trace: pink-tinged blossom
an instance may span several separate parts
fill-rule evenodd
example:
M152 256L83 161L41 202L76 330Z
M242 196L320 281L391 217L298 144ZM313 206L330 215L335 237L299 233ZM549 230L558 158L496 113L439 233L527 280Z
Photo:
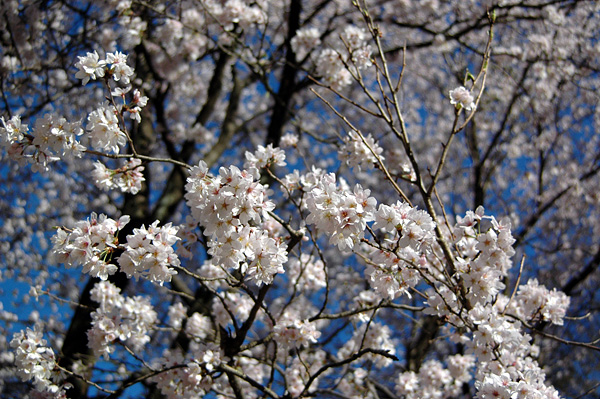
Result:
M98 216L93 212L89 219L77 222L72 230L58 229L56 234L52 237L54 258L68 267L84 266L82 271L100 279L105 280L117 271L117 267L113 264L108 262L119 244L117 238L118 231L129 222L129 216L122 216L118 222L102 214Z
M212 315L214 315L216 323L224 327L231 323L232 323L232 316L236 318L236 320L246 320L254 304L251 298L246 295L230 292L225 292L222 299L216 298L213 300L212 309Z
M270 144L266 147L259 145L254 153L248 152L245 153L246 161L243 167L247 169L253 168L260 169L274 165L279 166L285 166L285 152L279 148L274 148L272 144Z
M377 158L383 161L384 157L381 155L383 150L374 139L370 133L367 137L355 131L350 131L344 139L344 144L338 152L340 161L345 161L349 166L358 168L360 171L362 168L371 169L377 162Z
M311 343L316 343L321 334L321 332L317 330L315 323L306 321L295 320L293 323L285 325L277 324L273 329L275 342L277 342L285 348L298 348L309 345Z
M104 77L106 69L106 60L99 60L99 55L95 50L92 54L88 52L86 56L78 56L79 61L74 65L79 69L75 76L77 79L81 79L83 85L87 84L90 79L95 80L98 78Z
M124 166L115 170L108 169L105 165L98 161L94 163L95 168L92 173L96 186L104 190L118 189L122 192L137 194L141 188L142 184L145 179L142 173L145 167L141 166L141 160L137 159L130 159Z
M139 90L135 88L133 95L132 103L127 107L127 111L129 112L130 118L140 123L141 121L141 111L147 104L148 100L148 96L143 96Z
M340 250L352 249L364 236L364 231L368 222L373 221L376 203L375 198L369 196L371 190L363 189L360 185L356 185L353 191L346 190L337 186L334 173L323 176L313 189L307 194L306 201L307 207L310 213L306 219L306 223L315 225L317 229L329 236L329 243L337 245Z
M212 330L212 324L210 318L197 312L195 312L187 319L185 329L186 334L195 340L201 341L205 339L209 334Z
M127 55L117 51L116 53L107 53L105 63L110 65L109 71L114 81L120 81L124 84L129 84L131 78L134 73L133 69L127 65Z
M449 94L450 98L450 103L454 105L458 108L463 108L468 111L474 110L475 106L474 99L470 91L463 87L462 86L455 89L450 90Z
M363 69L372 66L371 55L371 46L366 43L368 37L366 31L353 25L347 25L341 35L340 35L343 42L350 54L353 64L359 69Z
M145 344L150 341L149 333L156 323L157 315L148 298L137 296L132 298L122 296L119 289L111 283L106 281L100 281L90 292L92 300L99 303L98 308L91 313L92 321L92 326L87 333L89 345L96 355L101 355L107 358L114 350L113 343L118 340L130 346L136 351L140 351Z
M213 258L212 262L217 265L240 270L259 284L270 284L274 274L284 272L283 265L287 260L287 252L284 245L279 238L271 235L270 231L259 227L268 218L268 212L274 210L274 203L268 199L268 188L257 181L259 174L256 168L282 163L284 159L283 151L269 146L259 148L254 154L246 153L248 170L241 170L234 166L220 168L218 176L211 177L204 162L193 168L187 181L185 197L192 211L192 215L204 228L204 235L210 238L208 252Z
M287 252L284 245L282 245L280 241L270 237L266 231L252 230L252 229L245 248L250 250L245 252L248 260L247 270L247 276L255 280L258 285L267 284L271 284L273 280L274 275L285 272L283 265L287 260ZM240 239L245 240L241 236Z
M21 331L14 334L10 344L14 351L14 361L17 368L17 375L24 381L32 381L36 389L41 392L46 392L50 394L57 394L62 391L62 387L58 385L61 379L53 350L47 344L40 327L36 325L33 330L28 327L25 332Z
M325 363L327 355L323 350L318 350L314 352L303 353L301 359L297 356L293 358L291 365L285 369L285 374L286 388L293 397L299 396L303 391L307 383L311 377L316 375L316 373ZM315 378L308 392L311 392L318 387L319 378Z
M390 355L394 355L396 352L395 346L391 339L391 329L386 325L374 322L372 323L364 323L355 329L353 336L341 347L336 356L339 359L344 359L364 348L370 348L385 351ZM376 354L369 354L361 358L371 360L376 367L381 368L386 367L392 363L392 359Z
M127 242L124 246L125 252L119 257L118 262L122 270L129 278L133 277L137 279L141 277L160 284L171 281L171 277L177 273L175 269L170 266L180 267L180 261L172 245L181 239L177 236L178 228L169 223L159 227L159 221L155 221L152 225L133 230L133 233L127 236Z
M154 362L153 367L157 369L166 369L150 379L156 383L158 388L164 396L170 399L191 399L204 396L207 392L214 388L214 382L211 375L215 368L221 363L222 355L219 349L211 345L199 345L193 352L193 359L187 359L181 354L179 350L166 350L162 358Z
M187 310L184 305L180 302L176 302L176 303L170 306L168 310L168 325L174 329L179 330L182 326L183 320L186 318Z
M540 314L544 321L559 325L563 325L563 321L570 302L570 298L562 292L555 289L551 291L545 287L540 285L536 279L529 279L526 285L521 285L518 290L513 307L515 312L520 316L528 320Z
M333 49L328 48L321 51L316 62L317 66L317 72L322 78L325 84L329 85L333 90L339 90L351 84L352 80L352 76L345 66L342 57L340 53Z
M260 7L247 5L243 0L229 0L223 1L205 0L203 5L209 13L211 19L216 19L216 22L226 31L231 31L234 27L237 24L243 27L248 27L254 24L263 24L267 17L264 10Z
M301 291L313 291L326 287L326 276L323 261L307 254L303 253L300 257L291 259L286 266L292 286Z
M295 134L291 133L286 133L281 137L280 144L281 147L284 148L296 147L297 146L299 141L299 137Z
M0 117L0 143L5 144L10 144L22 141L27 134L29 130L27 124L22 124L20 116L16 115L6 121L5 121L4 117Z
M417 374L413 371L407 371L399 375L395 388L396 392L400 395L405 397L409 399L416 398L420 390L419 381Z
M93 148L100 150L110 151L115 153L119 153L121 147L125 145L127 141L127 137L121 130L119 126L119 121L115 109L107 104L105 104L90 113L88 117L88 124L86 128Z
M75 157L81 157L85 147L78 141L78 137L84 133L80 122L69 122L62 117L49 113L36 120L33 130L30 133L27 125L22 124L19 116L13 116L8 122L0 117L0 145L7 147L9 158L22 164L27 162L32 163L35 170L48 169L48 163L61 159L69 159Z
M314 48L321 44L320 35L319 31L315 28L304 28L298 30L295 35L291 42L292 51L296 54L296 60L299 62L303 60Z

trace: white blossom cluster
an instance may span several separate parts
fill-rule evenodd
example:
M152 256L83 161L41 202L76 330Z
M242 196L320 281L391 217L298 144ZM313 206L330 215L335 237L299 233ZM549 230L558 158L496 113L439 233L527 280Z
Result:
M157 314L150 303L149 299L141 296L132 297L125 297L120 294L120 289L108 281L102 281L97 283L90 292L92 300L99 304L98 308L91 313L92 321L92 326L87 333L89 345L96 355L101 355L107 358L114 350L113 343L118 340L125 343L137 352L141 350L144 345L150 341L149 333L156 322Z
M465 88L465 87L461 86L455 89L450 90L449 94L450 98L450 102L458 108L463 108L468 111L474 110L475 106L474 99L470 91Z
M357 70L367 68L372 65L371 54L371 47L367 43L367 35L365 31L352 25L347 25L340 35L341 40L341 44L337 45L332 48L326 48L321 51L316 61L317 72L325 83L335 90L339 90L349 85L352 81L352 73L347 69L352 65Z
M369 277L369 282L379 295L393 299L400 295L408 293L409 288L414 287L421 279L421 272L430 270L426 257L431 251L431 246L435 239L434 230L434 222L427 212L412 207L406 203L398 201L395 205L381 204L375 214L375 222L372 227L374 231L379 230L387 234L385 248L372 252L365 274Z
M293 172L286 175L282 180L283 185L282 190L284 195L287 197L298 190L305 192L310 192L314 188L315 188L325 174L324 170L317 168L313 165L311 171L301 175L298 170L294 170Z
M250 297L234 292L226 292L222 294L222 298L215 297L212 304L212 314L218 324L224 327L232 322L232 316L237 320L245 320L247 319L254 304Z
M195 311L187 320L185 328L186 334L196 340L200 341L205 339L209 334L212 330L212 324L210 318Z
M215 19L226 31L232 31L235 23L243 27L247 27L256 24L263 24L266 19L266 14L260 7L252 4L252 2L243 0L228 0L224 1L204 0L203 5L208 12L211 18Z
M299 62L303 60L313 49L321 44L320 36L320 32L315 28L304 28L298 30L294 36L291 41L291 47L296 56L296 60Z
M273 330L275 342L277 342L285 348L290 348L308 346L311 342L316 343L322 332L318 331L314 322L310 322L306 320L293 320L292 324L278 324L274 326Z
M358 183L352 191L341 187L336 184L336 177L334 173L323 175L313 188L307 193L306 200L307 207L310 213L305 221L309 224L314 224L317 229L330 237L330 243L338 246L340 250L352 249L364 236L364 231L368 222L374 219L376 199L369 196L371 190L363 189Z
M326 285L325 265L321 259L317 259L305 253L302 253L299 258L291 258L287 265L288 275L292 286L303 292L315 291L325 287Z
M150 380L155 382L163 395L170 399L192 399L204 396L207 392L214 388L214 382L212 376L217 366L221 363L222 355L219 349L212 345L204 345L202 344L193 349L191 356L193 360L186 360L179 350L167 350L154 366L157 369L161 368L167 371L159 373Z
M255 179L259 177L258 169L251 167L247 170L241 170L234 166L219 169L219 176L211 176L205 163L201 161L199 165L192 169L186 185L186 200L192 211L192 215L204 228L204 234L209 238L209 253L213 258L213 263L228 268L239 269L259 284L270 284L274 274L283 273L283 263L287 261L287 253L284 246L280 240L271 236L268 230L259 227L268 216L268 212L274 209L274 203L268 199L267 188ZM282 152L276 151L271 157L266 149L262 148L256 153L247 157L252 164L266 166L276 162Z
M254 153L248 152L245 153L246 162L243 167L247 170L252 171L254 176L258 178L257 170L275 165L278 166L285 166L285 153L282 149L274 147L271 143L266 147L258 144L257 149Z
M141 160L137 159L130 159L123 167L113 170L108 168L100 162L95 162L94 165L95 169L92 173L96 186L104 190L118 189L122 192L126 193L137 194L141 188L142 184L145 179L142 173L144 168L141 164Z
M129 84L130 80L134 73L133 69L127 65L127 55L120 52L108 53L105 59L100 60L96 50L92 53L87 52L86 56L78 56L79 61L75 65L78 70L75 77L82 80L83 85L87 84L90 79L95 80L104 77L107 73L115 81L120 81L125 84Z
M280 142L280 146L283 148L288 148L295 147L299 144L299 139L298 135L291 133L285 133L281 138Z
M444 368L443 364L437 360L433 359L424 362L419 369L418 373L411 371L401 373L398 377L395 388L398 395L407 399L434 398L447 398L460 396L464 383L468 383L472 378L470 371L475 364L475 357L471 355L461 355L459 354L448 357L448 367Z
M177 330L181 328L183 324L183 320L184 320L187 314L187 309L181 302L177 302L170 306L169 305L168 314L168 325L174 329Z
M339 90L349 85L352 81L352 76L345 66L342 54L334 49L330 48L326 48L321 51L316 62L317 66L317 72L321 77L325 84L329 85L333 90Z
M177 274L176 270L169 266L180 266L180 260L172 246L180 239L177 235L178 228L169 223L159 227L159 221L156 221L149 226L133 229L133 234L127 236L127 242L124 246L125 250L118 260L121 269L129 278L134 277L137 279L141 277L160 284L171 281L171 276Z
M22 123L20 117L16 115L7 121L0 116L0 145L6 148L8 157L22 165L30 162L35 170L48 170L48 163L64 158L80 157L86 149L76 138L84 134L80 122L68 122L65 118L51 114L47 114L42 118L37 119L33 131L29 131L28 125Z
M544 385L545 373L534 359L539 349L530 343L531 337L523 332L521 323L505 316L496 309L492 310L488 307L484 308L480 304L469 312L469 318L477 326L471 340L467 341L467 351L478 357L478 368L475 377L475 386L477 390L477 398L482 399L495 398L518 399L533 398L554 398L558 399L559 395L555 388Z
M485 217L483 208L479 207L474 214L470 210L464 218L459 218L456 230L457 246L465 257L458 258L457 267L468 290L466 297L473 306L478 303L483 304L492 300L505 287L501 280L512 266L511 258L515 253L512 245L515 241L511 233L509 220L498 221L493 217ZM480 227L484 219L488 220L491 226L487 231L480 231L478 234L474 227Z
M47 346L47 342L43 338L43 333L40 327L36 325L33 330L29 328L25 332L21 331L14 334L13 338L9 345L14 349L15 357L14 361L17 368L17 375L24 381L33 380L34 387L40 392L45 392L54 395L58 397L61 392L65 394L60 384L61 378L60 373L58 372L56 360L53 349Z
M180 266L180 261L172 246L180 239L177 235L178 228L173 226L169 223L159 228L159 220L147 227L143 226L133 230L133 234L127 235L127 243L118 243L118 232L130 221L130 217L126 215L116 221L102 214L98 217L94 212L89 219L77 222L72 230L58 229L56 234L52 237L53 247L53 254L56 260L68 267L83 265L83 272L107 281L109 275L116 273L118 269L112 260L115 250L124 250L117 260L121 269L128 277L143 278L162 284L169 281L176 272L171 266Z
M536 317L561 325L569 301L565 294L539 287L536 281L532 280L520 288L518 293L512 301L500 292L505 287L502 282L512 264L511 257L515 254L512 245L514 241L510 229L510 222L498 221L493 217L484 215L484 210L481 206L474 212L469 211L464 218L459 217L455 227L456 247L461 255L456 260L456 272L454 283L461 285L456 289L465 291L464 299L459 300L456 294L445 285L438 286L428 292L427 308L424 313L444 317L454 328L471 330L463 334L451 334L455 340L464 344L468 353L477 357L477 369L475 375L475 385L478 391L477 398L558 398L555 388L544 385L545 374L534 359L538 349L531 344L531 337L524 333L521 321L513 316L527 319ZM539 299L533 297L539 295Z
M374 139L370 133L368 136L362 136L362 134L355 131L349 131L348 134L344 139L344 144L338 152L340 161L345 162L351 167L355 167L360 170L363 168L368 169L373 168L373 164L377 164L377 156L382 160L385 158L381 155L383 150Z
M121 97L122 101L122 104L117 104L117 109L119 113L128 112L131 120L132 119L138 122L141 122L141 114L142 108L146 106L148 101L148 97L141 94L141 93L138 89L134 89L132 99L129 104L126 99L126 94L131 91L131 86L127 86L123 88L119 87L114 89L110 94L114 97Z
M324 350L317 350L315 352L303 353L302 361L298 356L294 357L291 364L285 370L285 379L287 391L294 397L298 397L303 391L311 375L314 376L319 369L324 365L325 365L327 354ZM318 387L319 377L314 380L312 386L314 388L307 392L311 392L316 387Z
M396 352L395 346L391 338L392 332L389 326L376 322L370 323L363 323L354 331L353 335L339 350L336 355L339 360L344 359L357 352L361 349L367 348L384 351L393 356ZM375 367L381 368L389 366L392 362L392 359L371 353L364 356L363 359L368 359L374 363Z
M570 298L564 293L555 289L550 290L538 283L537 279L530 279L526 284L519 286L519 288L513 304L508 308L516 315L525 320L535 320L539 318L545 322L550 322L556 325L563 325L567 309L570 303Z
M110 105L106 103L90 113L88 116L88 123L86 128L90 141L92 147L99 150L104 150L119 153L120 149L127 143L127 136L121 129L119 125L118 112Z
M126 215L116 221L103 214L98 216L93 212L89 219L77 222L72 230L65 230L60 227L52 238L53 246L52 252L56 260L70 268L83 265L83 273L88 273L93 277L97 277L103 280L107 280L108 276L114 274L118 268L110 262L112 255L119 245L117 237L118 232L129 222L130 218Z
M372 64L371 57L372 48L367 43L368 36L364 29L351 25L347 25L341 35L341 38L349 53L353 64L359 69L369 68Z

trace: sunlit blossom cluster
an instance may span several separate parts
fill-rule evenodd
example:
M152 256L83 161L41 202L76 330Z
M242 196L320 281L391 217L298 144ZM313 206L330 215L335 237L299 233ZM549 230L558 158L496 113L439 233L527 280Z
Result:
M75 74L76 78L81 79L83 85L87 84L91 78L92 81L103 77L107 74L111 76L114 81L120 81L125 84L129 84L130 80L134 73L133 69L127 65L127 55L120 52L110 53L106 54L106 58L101 60L97 50L92 53L87 52L86 56L78 56L78 62L74 65L79 71Z
M128 297L121 295L119 288L107 281L101 281L90 291L91 299L98 303L98 308L91 313L92 320L91 327L87 333L89 346L97 356L103 355L106 359L115 349L113 344L118 340L128 345L135 351L140 351L144 345L150 341L149 333L152 329L156 321L157 315L148 298L140 296Z
M269 211L274 210L274 203L269 200L267 188L254 179L259 177L258 170L252 166L247 170L241 170L233 165L228 168L221 167L217 176L211 176L205 163L201 162L193 168L186 186L186 198L194 217L205 228L204 233L209 238L209 253L213 258L213 263L223 265L227 268L239 269L260 284L270 284L274 274L283 273L283 263L288 260L284 244L277 237L271 237L267 231L259 227ZM270 162L278 163L278 156L266 154L267 149L263 148L256 153L247 156L248 162L254 165L266 166Z
M433 359L427 361L423 363L418 372L410 371L402 373L398 376L395 388L397 394L407 399L430 398L439 398L454 397L460 395L462 391L464 383L468 383L472 378L471 374L471 370L475 364L475 357L471 355L454 355L448 357L448 366L446 369L440 361Z
M432 219L425 211L416 209L403 202L398 202L392 206L381 204L376 213L373 229L379 229L390 234L387 248L372 252L370 260L367 264L366 274L370 285L383 297L393 299L400 295L405 294L421 280L422 273L426 272L435 275L435 271L431 270L426 257L431 251L431 246L434 240L434 224Z
M568 302L565 295L556 291L552 294L545 288L539 289L536 281L531 281L521 288L519 294L512 301L500 292L504 287L503 279L512 265L514 239L510 230L510 223L506 221L497 221L494 217L485 215L483 207L479 207L475 212L470 211L463 217L459 217L454 230L456 245L462 255L457 260L456 266L458 290L465 290L461 298L446 286L440 285L429 290L426 313L445 317L455 329L467 327L468 333L453 333L453 339L464 344L468 352L477 358L477 367L474 375L478 399L501 398L558 397L555 389L544 384L545 376L535 359L537 349L531 342L531 337L522 331L522 322L517 316L529 318L541 313L540 318L561 324ZM411 383L407 380L401 384L406 392ZM548 313L544 314L544 306L548 306ZM539 300L532 297L541 293Z
M170 399L192 399L204 395L212 388L214 383L212 375L221 362L222 354L215 346L202 344L194 348L191 358L184 357L179 350L167 350L160 359L155 362L155 367L165 369L165 371L156 375L152 379L157 385L163 395Z
M159 221L156 221L147 227L143 226L140 228L133 229L133 233L127 236L127 241L124 245L125 252L117 259L121 269L129 278L137 278L141 277L160 284L171 281L171 276L177 274L174 268L180 266L180 261L172 245L181 239L177 236L178 228L169 223L159 227Z
M131 101L128 104L126 96L131 90L131 86L127 86L123 88L119 87L114 89L110 94L114 97L119 97L122 99L122 103L117 105L117 109L120 114L125 112L129 113L129 118L141 123L141 113L142 109L146 106L148 101L148 97L141 94L140 89L134 89Z
M270 144L265 147L259 144L255 152L250 152L248 150L245 154L246 161L243 167L252 172L256 175L256 170L258 170L266 167L277 166L285 166L285 152L281 149Z
M122 216L117 222L103 214L99 215L92 213L89 219L77 222L73 228L68 230L59 227L52 239L54 256L57 261L69 267L83 266L82 272L106 281L109 275L116 273L118 267L110 261L119 244L117 234L130 220L130 216Z
M232 316L239 320L247 319L253 306L253 302L248 296L233 292L225 292L219 297L215 297L212 304L211 313L218 324L224 327L230 325L233 321Z
M334 49L330 48L325 48L320 53L316 61L317 67L317 73L321 76L324 83L328 85L335 90L339 90L349 85L352 81L352 76L345 66L343 56L341 53Z
M299 396L304 390L311 375L313 375L325 364L327 353L322 350L317 350L313 352L304 353L302 361L299 357L294 357L290 365L285 370L286 385L288 392L295 397ZM314 392L314 387L318 386L319 378L314 380L313 389L308 390L308 392Z
M358 352L362 348L368 348L386 352L391 357L383 357L372 353L365 356L365 358L373 362L376 367L381 368L388 366L392 363L391 355L392 357L396 353L396 349L392 339L392 331L387 325L374 322L372 323L362 323L355 329L352 336L338 351L336 355L338 359L343 359L354 353Z
M514 304L510 308L517 315L525 320L537 321L538 319L558 325L563 325L565 315L570 303L570 298L564 293L555 289L551 290L538 283L537 279L529 279L525 285L520 285L515 298Z
M29 328L24 332L23 331L15 333L10 344L14 351L15 361L18 376L24 381L32 380L35 387L39 392L46 392L57 397L64 392L60 384L62 377L58 371L54 351L48 346L46 341L43 337L42 329L36 325L33 330Z
M92 147L99 150L104 150L118 153L122 147L127 143L127 137L120 127L117 111L107 103L88 114L88 123L86 128L90 141Z
M463 108L468 111L472 111L475 107L474 99L470 91L465 88L465 87L461 86L455 89L450 90L449 94L450 98L450 102L458 108Z
M372 64L371 55L372 50L370 45L366 43L369 37L367 33L364 29L351 25L347 25L344 29L341 35L341 38L350 55L351 62L359 69L369 68Z
M488 13L478 2L386 0L380 2L231 0L154 3L115 0L80 9L12 0L6 5L0 76L4 117L0 117L0 154L20 167L1 167L7 187L17 181L12 170L46 171L35 188L4 189L0 210L18 210L0 221L0 257L9 267L0 270L0 278L31 282L29 297L48 307L24 317L0 307L0 332L23 328L10 339L0 335L0 364L10 364L0 381L0 393L12 392L4 381L36 387L27 397L65 399L69 388L78 396L133 396L138 388L148 397L287 398L313 397L435 399L472 396L477 399L559 399L551 381L574 391L568 373L589 368L583 350L597 350L597 341L573 342L591 322L567 316L572 299L558 289L544 287L542 277L556 286L594 254L597 208L598 156L588 148L599 147L594 128L600 120L595 93L599 51L595 3L557 0L545 5L535 0L503 2ZM553 362L562 345L572 345L577 363ZM93 279L80 294L93 304L76 303L80 291L69 285L81 277ZM570 263L564 274L535 276L536 268L560 269L562 260ZM67 306L87 316L67 324ZM50 250L44 246L48 226L57 226ZM76 58L72 48L105 48ZM85 343L64 341L78 327ZM93 213L81 221L86 205L113 216ZM566 336L548 331L567 323ZM488 209L509 214L511 219L492 216ZM119 215L144 202L132 216ZM472 202L487 204L474 210L467 210ZM577 303L576 315L587 306Z
M352 249L363 238L367 222L374 220L376 199L369 196L371 190L363 189L360 185L356 185L352 191L336 184L336 176L332 174L327 174L322 176L315 186L307 195L306 204L310 213L305 221L310 224L314 224L317 229L329 237L329 242L342 250Z
M244 27L256 24L260 24L264 23L266 16L264 12L260 7L253 5L250 1L242 0L227 0L225 1L203 0L204 6L210 17L214 19L227 31L232 31L236 23Z
M104 190L118 189L122 192L137 194L140 190L145 179L142 173L144 168L141 164L141 160L137 159L130 159L125 165L120 168L113 170L106 167L102 162L94 162L95 169L91 172L97 186Z
M316 47L321 44L320 35L319 31L315 28L304 28L297 31L295 36L291 41L291 45L292 49L296 55L296 60L301 61Z
M321 334L316 328L316 324L305 320L295 320L291 325L284 325L278 324L273 327L274 339L285 348L301 347L317 341Z
M17 114L7 121L0 116L0 145L5 147L9 158L21 164L31 163L34 170L48 170L48 163L64 158L81 157L86 148L81 144L78 138L84 133L80 122L69 122L63 117L49 113L36 120L33 130L29 131L28 125L22 124L20 118Z
M324 268L325 266L322 260L304 253L298 258L291 258L286 267L289 277L291 281L291 285L302 291L312 291L317 290L326 286L326 277Z
M346 162L349 166L358 168L359 170L372 168L377 163L377 159L382 160L385 158L381 155L383 150L374 139L371 134L365 136L360 133L351 130L344 138L344 143L338 152L340 161Z

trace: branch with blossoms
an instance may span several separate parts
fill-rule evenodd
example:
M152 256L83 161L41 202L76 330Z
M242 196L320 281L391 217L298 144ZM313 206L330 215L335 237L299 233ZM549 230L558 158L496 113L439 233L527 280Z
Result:
M419 138L408 116L412 110L400 100L409 74L404 50L399 70L384 49L385 22L366 1L354 1L352 10L325 0L307 14L299 0L291 1L287 21L279 20L281 13L274 2L202 1L199 10L179 8L176 16L170 8L138 1L121 5L132 26L138 7L161 20L147 30L159 32L166 48L142 38L138 48L149 65L152 53L160 55L148 74L160 82L160 93L152 100L157 116L141 112L149 100L128 86L135 75L122 52L80 55L75 76L85 85L101 79L109 102L95 105L84 126L52 114L38 120L31 133L17 115L1 122L2 142L11 158L49 170L54 159L97 158L128 161L112 169L98 161L92 174L98 187L125 197L124 214L116 217L93 213L56 230L51 251L56 263L90 277L85 293L89 294L88 321L82 319L88 353L65 350L67 380L83 382L71 395L86 395L88 384L116 399L134 384L144 385L149 397L186 398L202 396L296 398L319 395L376 398L378 390L406 398L461 396L467 386L479 397L558 397L537 360L539 348L526 331L537 333L539 323L563 325L571 299L523 275L523 262L514 289L506 295L516 247L510 220L495 218L482 207L448 217L440 181L455 147L453 140L478 116L487 82L495 21L490 15L488 36L482 43L480 71L443 97L444 136L429 169L417 150ZM12 342L20 377L48 395L69 395L53 354L39 328L15 334ZM339 141L321 137L313 143L338 146L333 150L305 146L302 141L326 125L297 119L288 123L305 137L282 132L287 119L308 111L291 100L308 95L348 131ZM194 100L166 97L172 85L185 86L206 76L177 68L176 59L193 59L194 46L204 46L214 69L199 113ZM270 108L247 99L253 83L262 82L259 93L276 96L264 147L256 144L251 125L260 123ZM219 138L194 158L197 143L186 131L180 143L169 142L169 130L218 130ZM166 147L136 146L136 128L144 122L142 135L150 135L156 122ZM166 185L158 202L174 209L183 197L180 214L150 210L157 202L148 185ZM399 169L380 137L394 139L404 163ZM170 126L169 114L188 113L189 124ZM329 21L324 32L309 25L322 17ZM393 381L379 387L375 376L393 374ZM335 25L334 20L355 17L356 24ZM234 147L251 146L241 158ZM322 16L331 3L341 8ZM579 343L580 347L597 351L595 344ZM147 295L131 295L138 288L147 289ZM144 180L151 175L159 176L159 183ZM138 20L138 35L147 28ZM286 38L276 37L287 26ZM403 343L396 339L408 330ZM218 124L209 118L218 113Z

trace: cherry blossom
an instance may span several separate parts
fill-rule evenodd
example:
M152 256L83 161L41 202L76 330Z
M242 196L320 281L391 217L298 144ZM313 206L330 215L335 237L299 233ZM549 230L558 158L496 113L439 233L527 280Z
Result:
M474 110L475 106L474 99L472 95L465 87L462 86L455 89L450 90L449 94L450 98L450 103L455 105L459 108L463 108L468 111Z
M0 305L0 357L3 367L0 392L31 397L66 397L267 398L326 397L365 398L554 398L593 395L598 365L597 279L599 218L598 52L599 5L583 1L457 2L424 1L216 0L157 2L35 2L3 1L0 118L0 263L0 290L11 293Z

